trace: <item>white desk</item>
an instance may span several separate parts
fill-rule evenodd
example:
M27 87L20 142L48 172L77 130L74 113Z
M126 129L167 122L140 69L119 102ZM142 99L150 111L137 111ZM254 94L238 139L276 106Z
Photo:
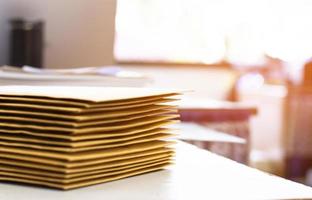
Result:
M186 199L267 199L300 198L312 198L312 188L299 184L274 176L272 176L211 153L181 142L178 146L177 164L170 169L107 183L70 191L63 191L27 186L23 186L14 184L0 183L0 200L81 200L126 199L141 200Z

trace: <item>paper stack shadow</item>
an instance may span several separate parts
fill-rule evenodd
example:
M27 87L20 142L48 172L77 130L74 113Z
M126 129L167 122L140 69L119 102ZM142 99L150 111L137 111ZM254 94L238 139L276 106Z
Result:
M115 180L158 170L163 169L172 162L174 154L174 141L170 139L174 134L168 126L178 121L177 107L173 103L181 92L144 88L119 88L97 87L26 86L1 86L0 91L0 181L16 182L50 187L67 190Z

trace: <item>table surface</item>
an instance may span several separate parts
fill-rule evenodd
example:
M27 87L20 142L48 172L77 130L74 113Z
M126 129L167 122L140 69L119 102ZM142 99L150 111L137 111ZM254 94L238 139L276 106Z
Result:
M0 183L0 200L20 200L24 199L39 200L84 200L123 199L145 200L146 199L168 200L179 199L269 199L312 198L312 188L274 176L265 173L238 163L188 144L181 142L177 145L177 153L176 164L168 169L156 172L107 183L69 191L62 191L22 185L5 183Z

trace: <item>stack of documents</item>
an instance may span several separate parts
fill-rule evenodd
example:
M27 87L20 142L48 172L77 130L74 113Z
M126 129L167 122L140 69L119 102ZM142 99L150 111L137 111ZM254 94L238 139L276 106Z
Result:
M114 66L94 67L88 67L68 69L42 69L34 68L29 66L25 66L21 68L8 66L0 66L0 85L36 85L40 86L45 85L52 86L60 86L64 85L71 86L91 86L130 87L141 87L149 85L152 81L152 79L142 74L132 71L128 71L123 68L118 67Z
M71 189L115 180L162 169L172 162L174 151L172 144L175 142L169 139L174 135L167 125L177 122L177 107L171 103L176 100L174 96L179 95L179 92L164 90L137 88L76 87L48 86L1 86L0 92L0 180L32 184L62 189Z

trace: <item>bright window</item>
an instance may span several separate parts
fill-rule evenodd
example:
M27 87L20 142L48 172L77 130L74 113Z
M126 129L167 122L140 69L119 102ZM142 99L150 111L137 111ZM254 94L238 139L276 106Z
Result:
M205 63L210 64L225 60L236 63L249 64L260 62L265 54L288 61L299 61L309 58L312 54L312 1L294 0L118 0L117 6L116 25L115 58L120 61L171 62L196 63Z

